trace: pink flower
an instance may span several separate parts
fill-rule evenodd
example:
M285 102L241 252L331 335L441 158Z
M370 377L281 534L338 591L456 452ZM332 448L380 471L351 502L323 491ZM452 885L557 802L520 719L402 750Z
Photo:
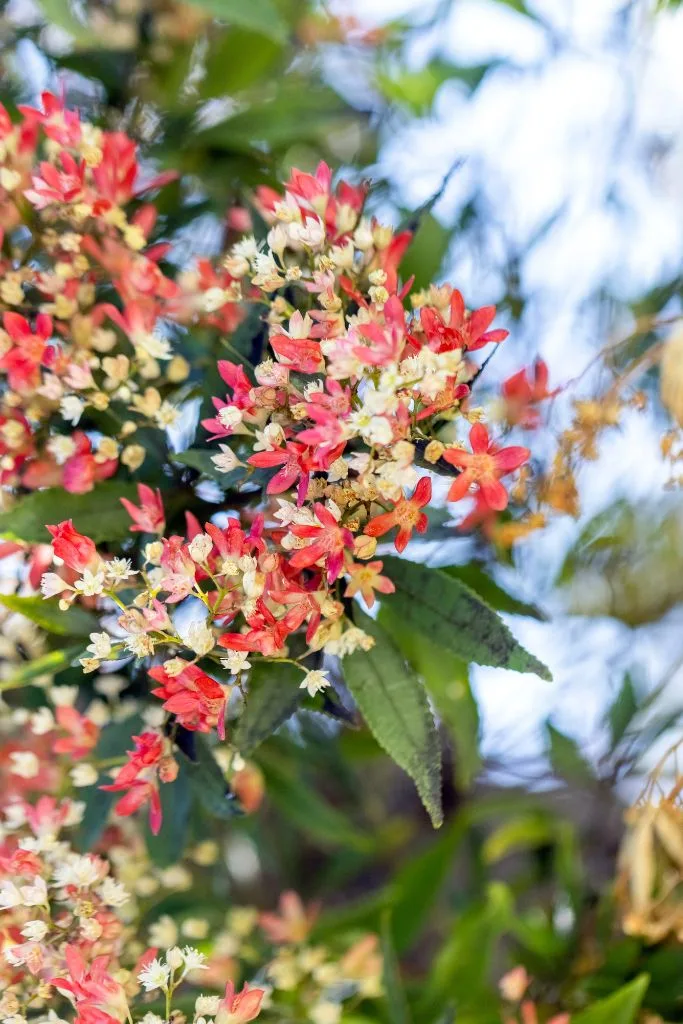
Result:
M320 525L292 525L289 530L294 536L304 539L309 539L313 542L294 552L289 561L292 568L300 569L312 566L321 559L325 561L328 583L332 584L338 577L342 569L345 548L353 548L353 535L348 529L341 527L332 513L322 503L316 503L314 509Z
M99 787L104 791L114 792L127 791L114 807L115 813L124 816L129 816L149 802L150 808L150 826L154 835L159 833L162 822L162 811L157 781L157 772L164 753L164 745L162 737L153 732L146 732L132 738L135 746L133 751L128 751L128 761L118 771L113 782Z
M189 663L178 676L170 676L162 666L153 666L148 673L160 686L151 691L154 695L164 700L163 708L167 711L175 715L182 726L191 731L209 732L216 727L220 738L225 740L225 711L228 693L221 684L201 671L197 665Z
M99 560L94 542L74 529L72 519L53 526L47 525L47 529L53 537L52 546L54 554L59 558L70 568L79 573L92 566Z
M260 915L259 922L261 927L271 942L280 944L285 943L301 943L306 939L318 915L319 908L316 904L306 908L298 894L294 891L288 890L281 894L279 904L279 913L265 912Z
M159 489L155 491L147 485L140 483L137 486L140 507L135 506L131 501L125 498L120 498L121 503L136 524L130 527L130 532L142 532L163 534L165 526L165 513L161 493Z
M241 992L236 993L233 982L229 981L226 986L224 999L221 1000L216 1018L216 1024L246 1024L258 1017L265 991L257 988L250 988L246 982Z
M366 526L364 532L368 536L377 537L382 536L395 526L399 527L394 543L397 551L402 552L406 547L414 529L419 533L424 533L428 526L428 517L420 510L431 501L432 489L430 477L423 477L418 482L411 498L399 500L391 511L379 515L370 520Z

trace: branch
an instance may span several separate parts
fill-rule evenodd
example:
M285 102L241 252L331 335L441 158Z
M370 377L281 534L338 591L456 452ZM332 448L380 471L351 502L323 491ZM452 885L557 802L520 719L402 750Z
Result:
M437 191L424 203L416 210L412 212L404 223L399 227L399 231L409 231L413 234L416 233L424 217L431 212L433 208L443 196L454 174L463 167L465 163L465 158L458 158L449 169Z

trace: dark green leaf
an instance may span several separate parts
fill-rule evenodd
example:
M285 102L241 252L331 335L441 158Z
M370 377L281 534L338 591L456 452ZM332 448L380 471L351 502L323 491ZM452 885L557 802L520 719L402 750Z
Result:
M553 823L547 816L540 814L528 814L511 820L500 825L489 835L483 845L482 852L484 861L489 864L495 863L512 852L522 849L531 849L548 844L554 838Z
M146 845L151 858L158 867L165 868L177 864L181 859L187 844L192 800L192 794L187 759L178 758L179 770L177 777L173 782L160 785L160 794L163 818L161 829L158 835L154 836L147 822L146 829Z
M384 559L385 572L396 584L396 593L383 598L396 614L410 627L455 654L466 662L505 668L520 672L533 672L545 679L551 679L547 667L522 647L499 617L482 599L463 583L438 570L391 556Z
M83 852L91 851L97 844L107 822L111 808L116 800L121 794L103 791L98 787L111 781L109 775L103 770L100 775L96 785L80 790L79 797L85 802L85 811L76 835L76 848ZM125 752L132 747L132 738L141 728L142 720L138 714L120 722L112 723L103 727L92 759L97 762L116 760L122 764L125 758Z
M233 94L246 88L262 78L272 67L282 52L281 46L271 38L235 27L224 32L207 56L204 76L199 86L201 97L208 98Z
M419 226L401 263L401 274L404 281L414 276L414 289L424 289L437 278L450 244L451 232L441 224L432 214L428 213L421 218Z
M187 0L190 4L201 8L215 17L243 28L255 31L279 41L284 41L287 36L287 26L272 0Z
M10 610L24 616L49 633L74 636L85 636L98 628L98 621L96 617L84 609L75 606L65 611L60 611L56 600L46 600L39 596L20 596L12 594L0 594L0 603Z
M616 747L624 736L628 728L639 709L636 693L630 674L626 673L617 697L609 709L608 713L612 750Z
M120 502L121 496L137 503L137 488L132 484L126 484L116 481L107 481L98 485L90 492L83 494L71 494L58 487L34 492L22 498L8 511L0 513L0 535L7 538L33 543L49 543L50 537L45 524L56 524L64 520L72 519L75 528L97 543L110 540L118 540L128 536L131 519Z
M594 1004L578 1014L572 1016L572 1024L632 1024L636 1021L642 1001L649 984L649 976L643 974L608 997Z
M414 781L423 803L436 828L443 820L441 805L441 761L438 737L423 685L407 664L393 641L378 623L356 608L353 613L356 623L376 641L369 651L358 651L343 660L345 681L376 740Z
M190 761L183 758L193 795L210 816L226 819L234 817L239 811L239 806L235 801L230 799L230 791L224 775L214 756L208 743L201 735L195 735L196 761Z
M250 676L249 690L243 711L233 735L233 743L243 754L249 754L264 740L283 724L296 711L306 694L300 687L303 676L303 671L288 663L268 663L262 662L254 664Z

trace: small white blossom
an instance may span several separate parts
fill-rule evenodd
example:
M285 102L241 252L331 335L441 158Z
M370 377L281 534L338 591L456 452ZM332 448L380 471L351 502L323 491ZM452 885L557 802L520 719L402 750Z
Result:
M211 457L211 460L216 468L221 472L227 473L230 472L242 464L236 455L228 445L224 444L219 444L220 453Z
M176 944L178 937L178 929L176 924L170 915L163 915L149 927L149 941L150 945L164 949L168 949Z
M186 971L200 970L207 969L206 956L195 948L189 946L185 946L182 951Z
M75 788L81 788L93 785L98 781L98 773L94 766L86 763L74 765L70 772L70 777Z
M138 975L138 979L148 993L157 989L166 990L170 976L170 967L155 957Z
M106 877L98 888L97 892L105 904L112 907L119 907L125 904L129 899L129 894L125 887L122 883L116 881L110 877Z
M96 596L103 592L105 580L103 571L93 572L86 568L81 579L77 580L74 587L85 596Z
M227 656L221 659L221 665L234 675L252 668L248 660L248 653L239 651L230 651Z
M327 678L329 674L326 670L312 670L307 673L300 685L300 689L306 689L311 697L315 696L316 694L330 685L330 680Z
M174 946L166 951L166 962L172 970L176 970L184 965L184 958L181 950L178 946Z
M218 1012L220 1001L220 996L213 996L199 995L195 1001L195 1015L215 1016Z
M21 886L20 891L23 905L27 907L36 906L43 906L47 904L48 900L47 886L45 880L40 876L35 876L32 885Z
M22 905L22 899L21 894L16 886L9 880L0 881L0 909L6 910Z
M45 598L49 598L62 593L66 590L70 589L68 583L57 574L50 572L46 572L41 579L40 588L42 593Z
M191 557L195 562L202 563L207 559L213 547L213 540L208 534L202 533L196 535L192 540L188 546L188 551Z
M112 559L105 564L104 571L108 582L117 582L124 581L132 576L137 575L137 571L132 570L131 560L124 558L118 557Z
M68 395L61 399L60 406L60 410L63 418L74 426L76 426L80 419L85 407L83 401L74 395Z
M219 410L217 417L222 426L229 430L234 430L237 426L241 424L243 417L243 411L234 405L227 405Z
M23 937L30 941L37 942L41 942L44 938L48 931L48 925L44 922L40 920L32 920L25 924L21 931Z
M22 778L27 779L35 778L38 774L40 770L40 762L37 756L33 752L27 751L15 751L10 753L10 772Z
M91 642L86 648L87 651L91 652L94 657L101 660L107 659L111 653L111 639L108 633L104 632L94 632L89 635Z
M47 707L42 707L32 714L29 719L31 732L35 735L41 736L46 734L52 730L55 726L54 716L51 710Z
M215 637L211 628L204 622L193 622L187 630L187 642L190 649L200 656L208 654L215 646Z

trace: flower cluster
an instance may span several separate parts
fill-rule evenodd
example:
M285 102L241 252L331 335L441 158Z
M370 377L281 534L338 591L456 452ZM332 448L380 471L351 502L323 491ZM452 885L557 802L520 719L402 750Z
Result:
M175 175L151 175L139 160L135 143L122 132L103 131L82 120L51 94L44 93L41 110L21 106L21 120L15 124L0 106L0 374L4 382L0 399L0 484L33 488L58 485L73 493L85 493L123 466L135 471L145 459L145 447L136 442L135 432L142 423L163 430L177 418L178 390L191 369L185 359L172 351L172 325L211 321L230 331L239 320L238 295L228 274L204 264L172 278L161 267L170 245L151 242L158 215L153 204L142 199Z

